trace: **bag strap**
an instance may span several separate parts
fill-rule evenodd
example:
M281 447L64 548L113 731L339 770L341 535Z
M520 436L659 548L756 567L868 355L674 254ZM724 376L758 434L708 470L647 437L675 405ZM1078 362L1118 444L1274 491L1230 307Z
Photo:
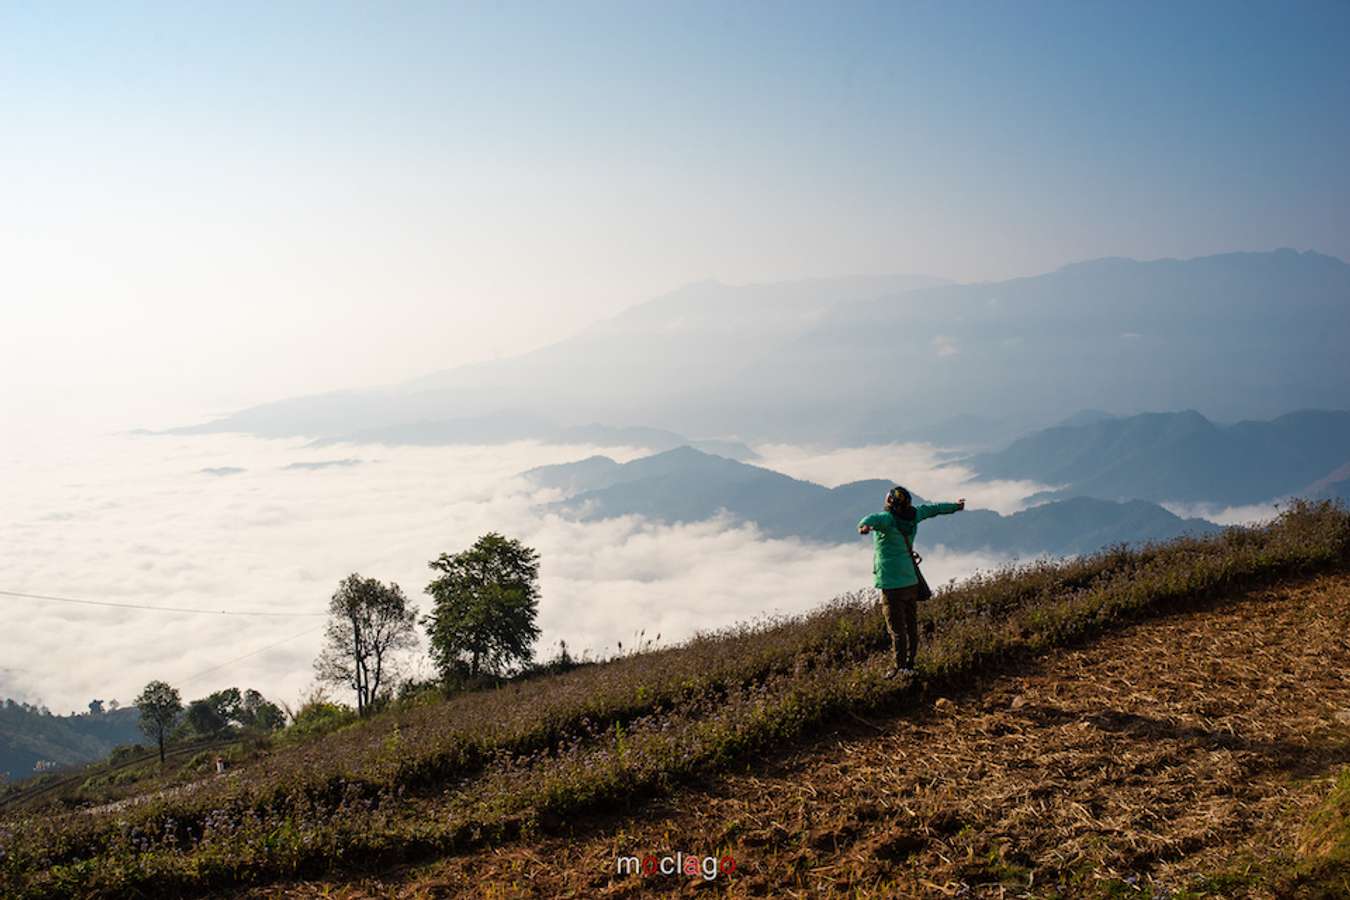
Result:
M899 530L906 544L913 562L916 567L922 563L922 557L913 550L912 538L897 527L897 530Z

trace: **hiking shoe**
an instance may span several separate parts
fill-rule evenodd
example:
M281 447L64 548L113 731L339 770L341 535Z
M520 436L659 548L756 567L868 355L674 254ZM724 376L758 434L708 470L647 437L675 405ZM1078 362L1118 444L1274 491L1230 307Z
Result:
M897 674L905 678L912 680L916 675L916 670L912 667L902 667L897 670Z

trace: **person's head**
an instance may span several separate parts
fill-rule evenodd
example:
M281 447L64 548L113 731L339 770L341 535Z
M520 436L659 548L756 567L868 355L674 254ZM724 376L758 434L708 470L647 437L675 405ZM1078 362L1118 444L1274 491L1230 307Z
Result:
M895 486L887 493L885 501L885 508L889 511L894 512L907 509L912 506L912 500L910 492L902 486Z

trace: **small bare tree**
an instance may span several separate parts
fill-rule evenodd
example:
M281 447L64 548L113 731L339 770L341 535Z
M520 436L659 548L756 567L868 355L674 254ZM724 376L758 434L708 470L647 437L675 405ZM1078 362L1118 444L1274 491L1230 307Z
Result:
M341 581L330 602L330 620L326 630L326 644L315 664L316 674L320 680L349 687L356 692L358 715L367 715L390 679L395 653L415 646L417 642L415 627L417 609L411 605L397 584L386 586L377 580L363 578L356 573Z

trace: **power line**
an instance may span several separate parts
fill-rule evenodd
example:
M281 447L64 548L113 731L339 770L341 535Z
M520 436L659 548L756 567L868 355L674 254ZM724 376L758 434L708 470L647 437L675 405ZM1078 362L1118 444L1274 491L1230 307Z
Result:
M93 606L161 612L173 612L223 616L260 617L323 617L328 613L310 612L298 612L292 613L267 611L211 610L196 608L159 606L83 599L4 590L0 590L0 596ZM314 633L325 628L326 623L271 643L223 663L200 671L179 682L190 683L271 649Z
M179 679L179 683L190 683L207 675L228 667L236 663L262 653L270 649L319 631L326 626L319 626L262 647L236 658L196 673L183 679Z
M0 590L0 596L93 606L163 612L187 613L222 616L277 617L320 617L328 614L320 612L287 612L265 611L211 610L196 608L159 606L61 597L12 591Z

